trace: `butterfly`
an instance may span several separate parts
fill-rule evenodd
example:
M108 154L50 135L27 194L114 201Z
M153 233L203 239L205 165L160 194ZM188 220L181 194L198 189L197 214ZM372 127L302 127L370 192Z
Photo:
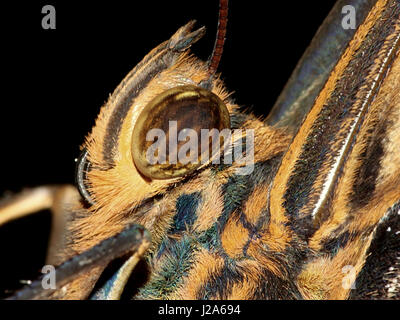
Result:
M400 70L399 49L400 27L400 2L392 0L351 3L359 16L359 27L352 32L338 26L342 20L343 1L338 1L307 50L268 117L261 119L241 109L216 72L223 49L228 13L228 0L221 0L218 31L213 53L208 61L202 61L190 53L190 47L204 35L205 28L194 29L194 22L189 22L148 54L122 81L102 108L91 133L86 137L77 165L76 186L38 187L4 201L0 208L0 224L40 209L52 207L55 229L50 244L47 265L55 266L56 284L54 288L45 286L46 275L12 295L10 299L118 299L128 291L132 299L372 299L399 298L400 162ZM190 140L198 143L204 129L229 130L226 137L207 136L204 143L191 148ZM172 161L187 156L188 150L196 155L190 161Z

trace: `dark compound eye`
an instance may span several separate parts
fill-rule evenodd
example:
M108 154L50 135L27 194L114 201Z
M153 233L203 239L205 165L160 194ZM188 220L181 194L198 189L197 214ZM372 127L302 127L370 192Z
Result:
M140 173L151 179L168 179L182 176L190 173L203 164L208 162L221 147L223 142L219 133L230 131L230 119L228 110L222 100L212 92L196 86L187 85L169 89L152 100L143 110L136 121L132 136L132 156L135 164Z
M77 161L76 172L76 184L79 192L83 199L89 204L93 204L93 202L88 191L87 192L86 179L86 175L88 171L89 173L90 167L90 163L87 159L87 150L85 149L83 150L82 150L81 154Z

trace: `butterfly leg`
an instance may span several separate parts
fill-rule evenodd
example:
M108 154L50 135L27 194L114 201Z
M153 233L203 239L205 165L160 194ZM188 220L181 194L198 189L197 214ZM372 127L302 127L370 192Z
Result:
M0 226L9 222L43 210L51 210L52 214L52 227L46 262L53 264L57 263L56 252L60 252L64 241L67 220L71 220L71 209L80 205L80 197L75 187L68 185L50 185L48 186L42 186L24 190L17 194L5 198L0 201Z

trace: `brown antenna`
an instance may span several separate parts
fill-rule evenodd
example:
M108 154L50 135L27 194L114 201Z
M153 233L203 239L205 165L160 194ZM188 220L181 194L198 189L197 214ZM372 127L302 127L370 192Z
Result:
M202 81L200 85L207 88L211 87L212 79L217 70L218 66L220 62L223 51L225 40L227 27L228 17L228 6L229 0L219 0L219 12L218 25L216 39L214 45L213 51L208 61L208 69L209 79Z
M214 75L217 69L220 62L223 51L225 40L227 27L228 17L228 6L229 0L220 0L219 5L219 14L217 34L212 54L209 60L209 72L210 76Z

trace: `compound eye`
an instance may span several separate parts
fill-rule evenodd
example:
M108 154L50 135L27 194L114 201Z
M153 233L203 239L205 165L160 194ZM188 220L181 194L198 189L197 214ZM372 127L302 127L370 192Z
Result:
M91 165L87 158L88 153L86 149L83 149L80 156L77 162L76 171L75 175L76 183L78 190L83 199L89 204L91 205L94 203L88 191L87 185L86 182L87 178L87 174L90 170Z
M221 132L230 132L230 119L228 110L220 98L208 90L192 85L174 87L164 92L148 103L139 116L134 127L132 137L132 155L134 163L141 174L151 179L169 179L187 175L195 170L204 163L208 163L221 148L225 140L221 136Z

